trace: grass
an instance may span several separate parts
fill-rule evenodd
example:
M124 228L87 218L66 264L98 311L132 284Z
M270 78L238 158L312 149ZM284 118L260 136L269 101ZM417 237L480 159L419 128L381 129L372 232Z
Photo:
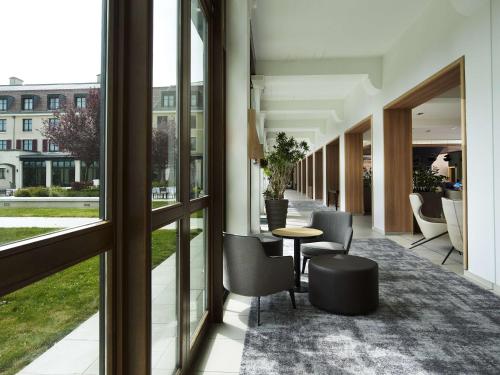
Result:
M0 217L72 217L97 218L99 215L99 208L50 208L46 207L42 208L26 208L2 207L0 210ZM164 207L168 201L158 201L156 200L152 202L152 208ZM172 202L168 202L169 205Z
M99 307L99 257L94 257L6 296L0 297L0 374L5 375L15 374L97 311ZM152 235L152 267L155 267L170 256L176 251L177 235L176 230L172 229L154 231ZM4 243L38 235L56 230L55 228L0 228L0 243ZM191 230L191 238L197 235L202 230Z

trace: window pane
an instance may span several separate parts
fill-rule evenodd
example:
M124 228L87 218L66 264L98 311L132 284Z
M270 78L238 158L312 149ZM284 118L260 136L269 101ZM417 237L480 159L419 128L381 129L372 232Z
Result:
M152 207L156 208L176 203L178 199L178 169L179 161L178 132L176 98L178 93L177 88L177 19L178 15L177 0L154 0L153 68L152 149Z
M97 256L44 279L13 293L0 297L0 373L6 375L15 374L20 371L30 374L82 374L86 371L90 374L99 374L99 352L100 338L99 334L100 268L100 256Z
M193 335L203 315L207 308L207 280L206 229L206 209L192 213L190 219L190 308L190 334Z
M206 173L207 166L206 147L207 140L206 129L206 80L207 58L206 46L207 36L207 22L198 0L192 0L191 29L191 118L191 139L195 138L196 142L190 141L195 147L191 149L190 166L190 197L193 199L207 194Z
M159 374L174 373L178 366L179 348L179 337L178 314L179 310L178 295L178 271L177 267L178 261L178 223L176 222L157 230L152 233L152 356L152 374Z
M104 154L100 147L103 143L105 103L101 82L102 52L104 10L106 0L45 1L27 0L3 0L1 6L0 34L7 35L16 30L15 37L4 39L2 47L9 52L9 58L0 58L0 80L12 77L0 84L0 102L1 118L6 124L0 124L0 168L5 169L5 178L0 179L0 227L6 229L0 236L0 243L66 228L82 226L99 220L102 215L99 202L104 195L104 171L99 167ZM30 42L28 49L23 41L35 41L34 36L58 35L57 44L64 47L64 53L57 52L48 58L47 43ZM75 101L74 97L86 98L84 107ZM22 27L18 27L20 18L7 15L22 15Z

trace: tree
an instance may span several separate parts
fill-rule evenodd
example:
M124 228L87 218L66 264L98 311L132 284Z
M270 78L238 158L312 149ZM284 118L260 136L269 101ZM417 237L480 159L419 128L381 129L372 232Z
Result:
M175 156L177 152L177 132L175 119L169 116L170 117L163 117L161 121L158 124L158 128L153 129L152 134L152 165L153 173L158 176L161 183L165 182L165 170L168 166L175 171Z
M265 170L269 178L269 185L267 189L264 193L266 199L283 199L287 183L290 179L294 167L297 162L304 158L309 149L309 147L305 141L299 142L293 137L287 137L284 132L278 132L276 139L276 143L273 147L272 151L266 155Z
M91 89L88 94L85 108L77 108L73 103L69 104L63 104L60 109L53 112L53 115L56 120L55 124L45 120L41 129L42 134L50 143L58 145L60 150L67 152L72 155L75 159L83 161L85 165L83 176L83 181L87 181L89 169L99 161L100 149L100 93L99 89Z

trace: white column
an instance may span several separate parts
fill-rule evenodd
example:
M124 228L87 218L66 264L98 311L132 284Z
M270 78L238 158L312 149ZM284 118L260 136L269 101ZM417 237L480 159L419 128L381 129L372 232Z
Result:
M80 182L81 180L81 161L79 160L75 160L74 166L75 168L75 182Z
M15 171L15 187L18 188L22 188L23 186L23 162L21 161L19 161L17 165L16 165L14 169Z
M492 58L493 92L493 134L494 138L493 142L494 160L494 187L495 191L494 195L495 205L495 218L494 222L495 226L495 257L496 263L495 268L496 272L495 279L496 289L500 291L500 170L500 81L500 49L499 45L500 41L500 1L496 0L491 2L491 7L492 13L491 17L492 21Z
M227 20L226 42L227 60L227 96L226 113L227 163L226 168L227 174L226 199L227 231L231 233L245 235L250 232L250 163L248 159L247 142L247 111L250 105L250 81L250 23L249 18L250 14L247 0L226 2Z
M51 160L47 160L45 161L46 177L46 187L51 187L52 185L52 162Z

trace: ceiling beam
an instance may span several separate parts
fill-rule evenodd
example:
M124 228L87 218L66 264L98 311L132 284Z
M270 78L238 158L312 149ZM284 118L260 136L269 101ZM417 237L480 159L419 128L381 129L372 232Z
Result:
M256 73L260 75L271 76L277 76L284 75L288 76L295 75L342 75L363 74L368 76L369 82L375 89L382 89L383 64L382 57L361 57L357 58L344 58L322 59L286 60L256 60Z

